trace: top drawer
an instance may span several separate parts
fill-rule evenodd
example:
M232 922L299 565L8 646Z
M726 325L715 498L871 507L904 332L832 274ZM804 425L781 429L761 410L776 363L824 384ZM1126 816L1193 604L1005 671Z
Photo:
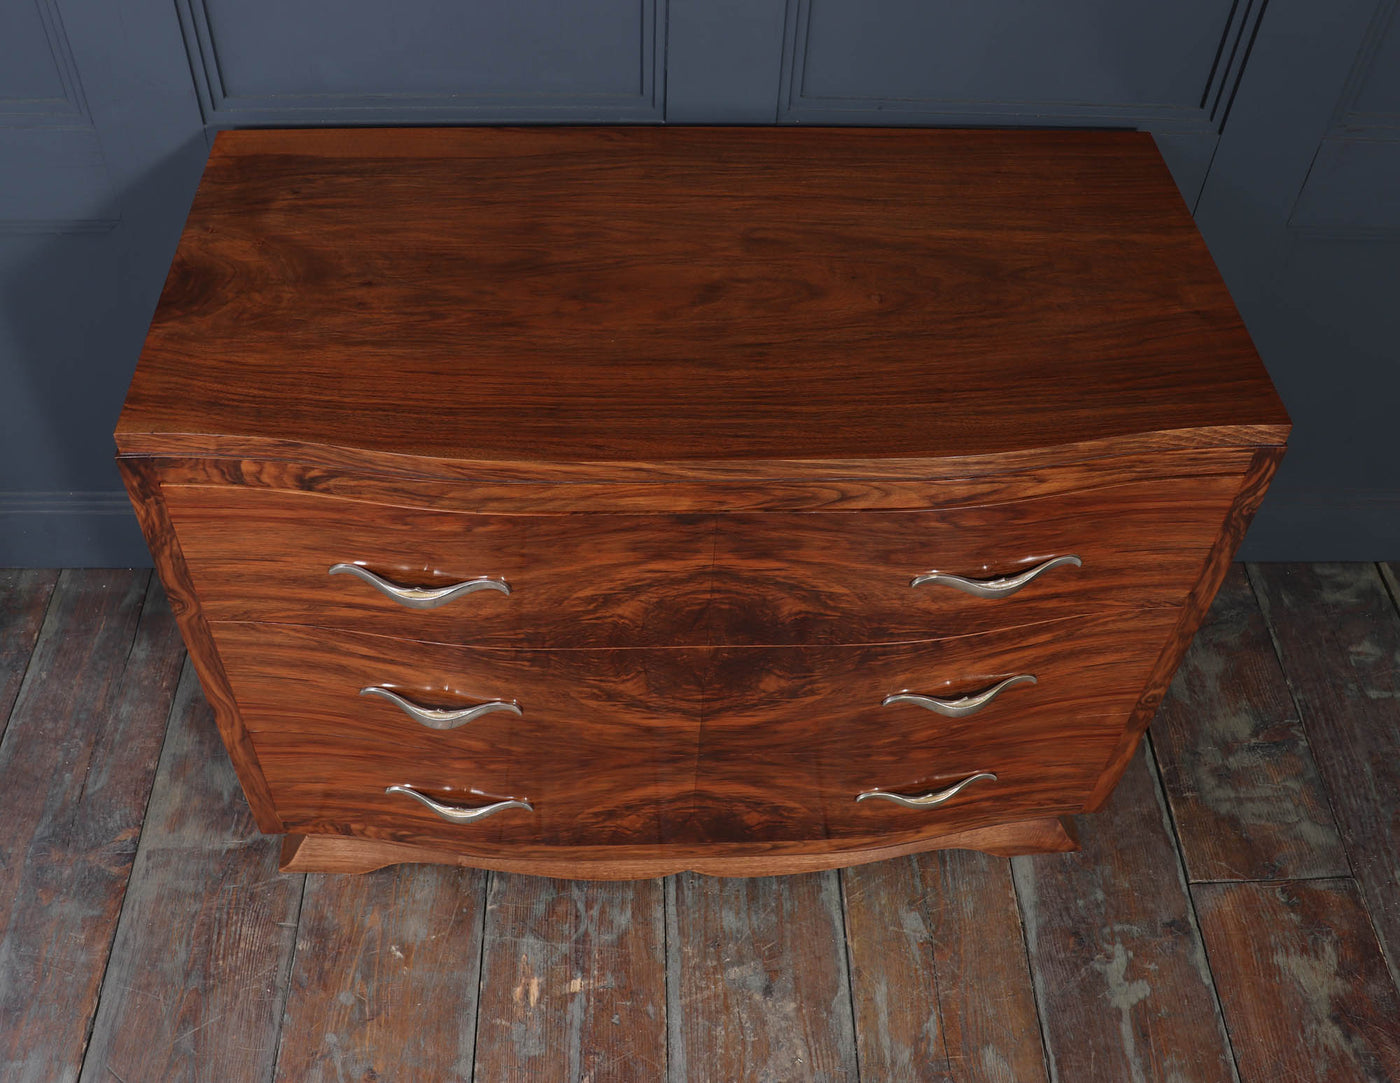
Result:
M1232 475L1144 480L991 504L921 510L793 513L653 514L586 512L541 515L469 513L406 507L298 492L238 486L165 486L166 503L196 589L211 620L304 624L429 641L538 648L677 645L757 645L883 642L940 638L1116 609L1179 605L1194 585L1239 484ZM485 582L432 608L413 608L392 589L431 590L475 580ZM1061 563L1010 591L1004 583L1057 557L1075 557L1080 563ZM343 563L378 577L379 587L355 574L328 574ZM982 596L963 589L984 580ZM932 571L944 575L912 585Z
M210 620L295 623L421 640L530 647L610 646L705 642L704 614L713 550L713 517L587 513L556 515L486 515L416 509L291 492L239 487L165 486L163 492L196 591ZM510 594L489 588L460 595L435 608L409 608L352 574L328 574L332 565L354 563L391 583L413 588L438 588L483 577L504 582Z
M806 644L891 641L938 638L999 629L1069 616L1182 604L1196 583L1240 485L1238 476L1206 476L1153 479L993 504L920 510L727 515L720 517L716 540L715 582L707 614L714 644Z

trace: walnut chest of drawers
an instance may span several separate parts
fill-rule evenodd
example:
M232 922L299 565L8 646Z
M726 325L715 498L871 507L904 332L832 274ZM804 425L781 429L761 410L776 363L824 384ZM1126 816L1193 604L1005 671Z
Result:
M424 859L578 877L639 877L686 868L729 874L799 871L954 845L1010 853L1073 848L1067 815L1095 809L1118 781L1283 454L1289 421L1150 137L1126 132L544 128L251 131L217 137L117 428L118 460L239 778L262 829L286 834L284 868L352 871Z

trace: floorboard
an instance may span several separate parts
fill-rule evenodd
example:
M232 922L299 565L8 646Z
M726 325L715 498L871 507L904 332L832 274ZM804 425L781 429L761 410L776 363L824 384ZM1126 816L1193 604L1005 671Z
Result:
M0 736L4 732L41 628L59 573L53 570L8 570L0 570Z
M301 905L295 959L282 1022L276 1077L282 1083L330 1083L345 1080L423 1079L439 1083L467 1083L472 1077L486 875L478 870L407 865L358 876L307 876Z
M1046 1044L1057 1081L1132 1081L1136 1083L1232 1083L1233 1064L1165 810L1148 759L1140 749L1108 803L1096 816L1079 818L1081 852L1012 859Z
M1302 878L1347 875L1350 870L1321 779L1253 591L1241 566L1234 566L1186 656L1151 728L1152 742L1190 881Z
M279 843L259 834L218 737L215 724L191 667L185 666L125 902L81 1079L85 1083L181 1080L214 1083L266 1083L271 1078L301 900L303 877L278 873Z
M669 964L672 976L671 1081L737 1083L801 1080L813 1083L855 1083L858 1077L838 876L834 871L782 877L720 880L688 872L672 878L673 898L668 922Z
M1377 567L1369 564L1318 564L1314 565L1255 565L1250 570L1330 797L1352 867L1395 980L1400 985L1400 773L1400 616Z
M547 1079L568 1083L602 1081L657 1083L666 1078L666 1029L665 928L662 881L585 882L493 873L489 890L478 1024L476 1079L481 1083Z
M417 865L346 877L280 875L278 841L258 834L159 587L145 571L0 572L0 1079L22 1083L458 1081L902 1083L1272 1083L1276 1079L1400 1081L1400 581L1391 565L1262 565L1233 569L1139 754L1103 813L1078 819L1082 852L1007 860L949 851L826 873L735 881L698 876L592 884Z
M854 867L842 872L860 1077L890 1083L1044 1083L1048 1077L1009 860L966 851L947 851Z
M66 571L59 577L0 748L0 789L5 807L0 822L0 1078L18 1083L70 1080L77 1076L132 864L183 652L169 607L149 572Z
M1212 968L1243 1083L1275 1083L1280 1080L1307 1080L1313 1083L1392 1083L1400 1078L1400 1002L1354 882L1349 879L1298 882L1194 885L1193 890Z

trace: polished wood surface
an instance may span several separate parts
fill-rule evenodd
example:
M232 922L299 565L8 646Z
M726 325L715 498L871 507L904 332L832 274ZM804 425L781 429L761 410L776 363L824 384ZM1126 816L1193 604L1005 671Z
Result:
M565 853L596 869L630 860L820 862L1097 808L1128 764L1277 466L1290 424L1150 137L1128 132L540 128L230 132L218 136L115 434L125 477L235 765L263 828L554 870ZM450 734L426 730L358 689L382 682L438 707L528 696L524 719L498 713ZM500 576L512 592L478 591L434 610L406 610L354 576L326 573L351 562L408 587ZM1029 668L1040 678L962 722L879 701L894 690L962 695ZM996 601L910 580L928 570L990 579L1069 553L1081 558ZM464 829L384 787L395 782L462 805L528 797L536 809L507 811ZM999 779L919 812L853 796L873 788L924 793L990 769Z
M340 497L405 508L472 513L541 515L580 512L687 514L706 513L902 510L973 506L1064 495L1128 482L1244 474L1254 459L1252 446L1164 449L1173 434L1164 434L1164 446L1146 453L1105 454L1102 447L1071 446L1010 455L917 462L839 464L839 476L819 477L817 472L838 473L837 464L794 464L786 474L769 475L763 464L735 463L718 475L695 472L661 481L634 476L611 481L573 480L567 482L473 477L430 477L417 472L362 474L309 462L317 449L307 449L307 461L155 457L145 461L157 470L165 486L233 486Z
M683 856L670 848L620 847L580 847L554 855L520 850L486 851L469 845L439 848L340 835L284 835L280 868L285 872L361 874L401 863L445 864L554 877L608 880L652 878L687 871L722 877L748 877L786 875L879 862L928 851L967 849L1001 857L1075 851L1078 836L1069 818L1055 817L1008 823L903 841L821 852L805 847L757 844L722 844L707 848L702 856Z
M211 620L251 620L316 625L412 638L524 647L566 647L703 643L715 528L708 518L658 515L461 515L254 489L169 486L164 491L200 598ZM340 562L359 564L399 585L432 588L483 576L505 579L511 594L482 589L432 610L407 609L351 574L328 575L328 568Z
M695 855L718 843L807 843L818 848L869 845L884 837L926 836L1080 809L1175 615L1169 612L1062 621L911 646L532 651L456 647L289 626L215 623L213 632L283 822L298 832L355 834L423 845L487 847L667 846ZM523 716L496 711L452 732L427 729L384 700L359 694L370 684L388 687L427 707L457 707L498 699L519 702ZM906 703L881 706L885 696L905 690L952 698L1021 673L1033 673L1039 682L1012 688L969 719L947 719ZM533 803L467 826L446 823L410 799L383 791L404 783L445 802L474 806L515 797ZM883 801L855 802L857 793L878 788L921 794L983 770L999 775L935 809L905 810Z
M249 804L261 830L272 833L283 829L227 680L196 591L193 587L178 537L170 523L158 475L149 460L119 459L118 465L159 576L164 587L193 664L211 706L225 746L235 766Z
M1104 803L1126 768L1142 736L1154 716L1193 637L1201 625L1276 471L1283 452L1283 448L1265 448L1256 451L1248 469L1240 480L1238 491L1224 522L1214 539L1194 587L1180 611L1177 625L1166 639L1136 707L1130 715L1117 748L1108 761L1089 803L1089 811L1094 811Z
M1211 539L1229 511L1238 477L1165 478L1008 502L915 511L693 516L589 514L511 515L457 514L243 487L165 486L163 494L202 607L211 620L296 623L421 639L525 647L575 647L872 642L927 639L1110 609L1181 604L1195 585ZM408 610L353 576L326 574L339 562L353 562L401 585L432 588L483 576L506 579L512 592L479 591L432 610ZM1006 600L980 599L938 583L911 587L914 576L934 569L975 578L1013 575L1049 557L1078 554L1083 566L1054 568Z
M714 586L708 609L709 641L714 644L767 644L913 640L972 633L1078 614L1182 604L1197 581L1210 540L1220 528L1239 483L1235 476L1157 480L1033 499L925 511L812 514L742 514L719 516L715 547ZM913 577L934 570L976 579L1014 576L1052 557L1078 554L1083 565L1053 568L1008 598L984 600L937 582L911 587Z
M967 829L1006 820L1080 811L1137 695L1174 613L1145 611L1122 617L1071 619L912 646L729 648L714 651L708 670L694 820L706 839L817 840L884 833ZM885 696L903 691L948 698L981 691L1007 676L1034 674L1038 683L1013 686L969 718L949 719L907 702L880 706ZM946 805L913 811L882 800L854 801L856 794L876 789L916 795L939 790L979 772L992 772L998 779L972 785Z
M671 463L748 460L929 460L1185 430L1252 430L1255 442L1282 443L1289 424L1212 261L1149 135L1143 133L759 128L499 129L229 131L218 134L116 433L126 453L261 447L269 459L277 446L346 448L433 463Z

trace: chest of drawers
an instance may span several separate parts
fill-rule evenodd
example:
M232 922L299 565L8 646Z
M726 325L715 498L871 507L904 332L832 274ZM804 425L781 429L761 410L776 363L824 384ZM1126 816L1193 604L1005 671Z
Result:
M1281 457L1289 421L1150 138L1138 133L643 128L269 131L220 134L193 206L116 433L120 466L230 755L261 828L286 835L284 867L344 872L421 859L578 877L642 877L689 867L728 875L799 871L954 845L1014 854L1073 847L1067 816L1099 806L1130 758Z

